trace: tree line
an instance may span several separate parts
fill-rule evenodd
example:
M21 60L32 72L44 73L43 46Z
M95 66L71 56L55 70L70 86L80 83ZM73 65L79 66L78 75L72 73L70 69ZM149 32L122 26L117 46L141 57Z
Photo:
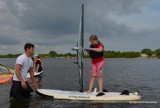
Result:
M152 57L156 58L160 58L160 49L158 49L154 51L153 51L150 49L148 48L146 48L140 51L134 52L136 51L128 51L124 52L118 51L104 51L104 57L107 58L130 58L143 57L141 56L145 55L144 57L152 58ZM40 57L49 58L71 58L76 57L76 54L70 53L71 52L64 54L59 54L55 51L49 51L49 53L47 54L40 54L39 53ZM15 58L19 56L21 54L8 54L4 55L0 55L0 58ZM89 58L89 54L84 54L85 59L86 58Z

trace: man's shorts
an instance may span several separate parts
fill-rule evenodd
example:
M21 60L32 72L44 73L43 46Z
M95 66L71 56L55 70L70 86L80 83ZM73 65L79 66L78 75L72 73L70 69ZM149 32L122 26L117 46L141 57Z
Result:
M21 82L19 81L13 81L13 83L10 91L10 95L11 99L12 97L18 100L22 100L31 96L31 94L29 93L33 92L33 90L29 84L28 85L28 81L27 83L26 81L27 89L23 89L21 85Z

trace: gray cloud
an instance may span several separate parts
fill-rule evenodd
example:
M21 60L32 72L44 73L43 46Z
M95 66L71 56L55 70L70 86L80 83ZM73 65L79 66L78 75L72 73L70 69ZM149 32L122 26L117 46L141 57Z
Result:
M44 33L56 34L60 35L68 33L73 33L77 32L77 29L76 29L78 25L79 19L80 8L77 8L77 6L80 7L80 2L78 2L74 0L65 1L63 0L40 0L37 2L36 0L34 1L29 0L25 1L17 0L16 2L14 1L13 0L11 4L10 0L8 3L12 14L16 16L19 20L21 23L20 27L21 26L25 29L31 30L35 30L39 32ZM26 7L25 8L23 11L19 11L22 7ZM20 5L16 4L18 3L22 5Z
M56 49L56 50L60 49L61 52L67 52L71 47L75 45L78 36L79 28L79 19L80 15L81 5L83 2L85 5L85 38L86 48L89 44L88 39L91 34L95 34L99 36L105 46L109 47L105 49L126 50L138 50L145 47L155 48L154 45L147 45L149 39L151 41L158 37L159 30L147 29L141 29L137 31L133 29L132 25L128 25L124 23L119 23L115 20L116 18L112 19L109 15L114 13L117 17L126 16L130 16L134 14L143 14L141 8L145 6L150 1L146 0L77 0L17 0L0 0L0 14L2 15L0 18L0 25L1 23L0 31L4 39L2 40L1 39L0 44L7 45L14 44L18 43L20 45L12 46L18 48L21 44L21 46L27 42L31 42L37 45L39 51L42 47L44 49L39 52L44 53L52 49ZM140 49L136 44L140 44ZM4 40L7 40L7 42L3 41ZM151 37L154 36L154 39Z
M10 37L3 35L0 34L0 45L16 45L20 43L19 41L11 37Z
M37 2L36 0L32 1L30 0L24 1L20 0L16 0L14 1L9 1L8 3L12 14L16 16L21 22L22 23L21 25L24 29L35 30L38 32L42 33L60 35L75 33L79 32L77 28L79 23L80 8L82 1L68 0L67 1L61 0L40 0ZM106 30L112 29L115 27L110 27L111 25L120 26L110 19L106 17L108 12L112 11L117 12L119 13L117 14L128 14L140 12L139 7L143 2L138 0L131 0L133 1L123 0L119 1L115 0L108 0L106 3L106 0L100 0L102 1L94 0L90 1L88 0L88 2L86 2L86 25L90 25L85 27L88 32L92 32L96 30L93 29L102 28L106 27ZM97 32L102 32L105 30L101 29ZM103 19L103 15L105 18L107 19ZM94 24L95 21L99 21L95 23Z

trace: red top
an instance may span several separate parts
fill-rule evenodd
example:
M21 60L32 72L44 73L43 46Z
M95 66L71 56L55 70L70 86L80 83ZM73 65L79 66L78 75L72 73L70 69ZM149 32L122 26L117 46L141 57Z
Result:
M92 63L95 64L104 60L104 57L103 56L99 58L92 59ZM103 45L101 44L99 44L97 48L101 48L102 47L103 49Z

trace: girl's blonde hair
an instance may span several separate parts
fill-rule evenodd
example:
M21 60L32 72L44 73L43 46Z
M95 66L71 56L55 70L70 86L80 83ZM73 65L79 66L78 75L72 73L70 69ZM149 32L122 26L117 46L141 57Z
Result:
M98 41L98 43L101 43L96 35L91 35L90 37L90 41L94 40L92 41Z

